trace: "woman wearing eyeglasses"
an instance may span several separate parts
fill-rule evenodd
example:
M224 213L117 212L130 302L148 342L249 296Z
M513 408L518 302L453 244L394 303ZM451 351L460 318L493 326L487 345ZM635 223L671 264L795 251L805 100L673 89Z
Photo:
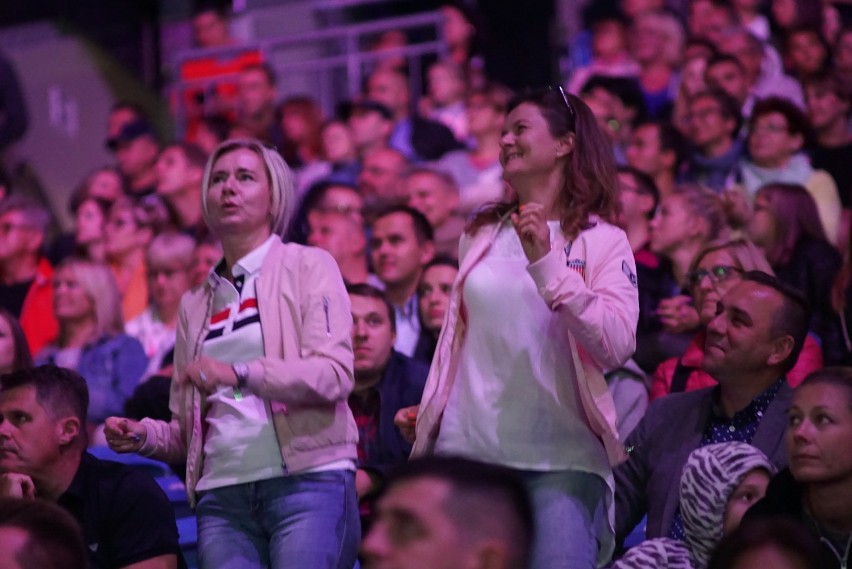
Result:
M624 232L615 227L616 175L611 148L586 104L557 88L517 96L509 105L501 142L502 175L518 196L513 201L497 204L477 215L462 238L460 267L416 422L415 456L430 452L462 455L514 468L523 476L534 500L537 536L531 568L592 568L608 559L613 550L611 466L624 456L616 435L614 407L601 370L622 364L634 351L638 304L634 259ZM414 428L415 412L404 408L397 419L404 430Z
M756 246L748 240L739 239L732 241L713 243L701 250L694 259L687 274L687 284L692 293L695 307L699 313L700 330L694 337L682 356L663 361L654 373L650 393L650 400L675 392L690 391L715 385L716 381L701 368L704 352L705 328L717 313L717 306L722 297L738 283L743 272L757 270L774 274L767 260ZM797 385L811 372L822 367L822 355L819 344L809 335L796 364L787 374L788 382L793 386Z

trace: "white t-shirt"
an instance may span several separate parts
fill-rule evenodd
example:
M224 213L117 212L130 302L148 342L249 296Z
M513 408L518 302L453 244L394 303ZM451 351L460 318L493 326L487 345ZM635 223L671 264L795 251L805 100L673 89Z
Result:
M285 473L269 407L263 399L245 391L238 393L231 387L221 387L207 398L208 409L205 415L207 429L203 449L204 457L201 477L195 489L205 490L278 477ZM263 342L254 283L271 242L269 240L234 264L233 273L237 286L213 272L209 277L216 281L209 331L203 346L204 355L224 362L251 361L263 356Z
M516 233L509 223L501 229L489 253L470 272L464 283L463 299L467 313L467 328L457 371L436 444L436 451L441 454L458 454L519 469L539 471L572 470L591 472L604 477L611 471L603 445L584 422L567 338L569 334L543 299L527 269L528 262ZM549 222L552 243L559 234L559 222Z

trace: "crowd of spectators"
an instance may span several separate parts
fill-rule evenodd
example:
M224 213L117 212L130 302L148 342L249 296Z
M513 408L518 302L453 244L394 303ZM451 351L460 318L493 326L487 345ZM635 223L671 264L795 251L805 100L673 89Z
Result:
M623 0L588 4L582 33L571 39L573 69L560 82L588 106L610 145L617 168L618 226L625 232L636 266L622 269L638 289L639 319L633 356L605 373L628 458L615 468L615 538L620 547L643 518L647 541L615 562L617 567L745 567L763 554L793 567L847 566L852 537L852 371L852 305L852 6L826 0ZM419 483L410 471L375 503L392 468L407 462L419 403L466 252L458 244L473 216L491 203L518 198L503 177L505 121L513 91L486 78L475 41L477 20L464 4L444 5L450 57L428 65L423 93L410 93L405 60L391 56L375 64L360 91L335 116L325 116L311 94L278 100L277 89L282 81L267 63L249 64L240 71L232 108L205 118L183 139L161 142L141 108L123 100L112 105L104 136L115 162L93 170L67 197L75 222L73 233L56 235L48 206L10 187L0 192L0 375L49 364L79 372L89 388L82 440L104 445L104 422L111 416L169 418L169 393L181 297L215 278L223 247L205 221L211 151L228 138L250 138L278 151L292 170L296 203L286 240L325 249L336 263L351 301L354 389L347 399L359 431L356 488L365 530L375 518L378 530L364 545L366 567L414 567L416 534L394 539L390 504ZM199 11L193 24L199 46L230 45L222 12ZM512 545L501 566L522 568L530 555L525 535L496 533ZM12 415L0 415L0 474L8 477L11 433ZM439 465L425 474L434 481L458 464ZM767 494L751 514L731 513L734 504L749 506ZM805 537L774 538L797 532L786 523L801 523ZM406 40L390 34L375 47ZM463 306L458 327L470 324ZM710 491L713 504L697 499Z

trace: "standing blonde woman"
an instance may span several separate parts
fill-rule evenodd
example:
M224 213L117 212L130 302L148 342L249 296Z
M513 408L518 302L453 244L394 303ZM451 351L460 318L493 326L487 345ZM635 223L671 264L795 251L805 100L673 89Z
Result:
M224 258L210 273L206 282L186 294L181 303L175 352L175 370L170 403L172 422L110 418L106 431L107 440L117 452L135 451L170 462L187 461L187 486L198 520L201 569L288 567L350 569L355 561L360 531L354 481L357 429L346 400L354 385L350 304L335 261L325 251L281 242L295 204L291 172L279 154L255 140L227 140L214 151L205 169L202 200L205 222L222 243Z

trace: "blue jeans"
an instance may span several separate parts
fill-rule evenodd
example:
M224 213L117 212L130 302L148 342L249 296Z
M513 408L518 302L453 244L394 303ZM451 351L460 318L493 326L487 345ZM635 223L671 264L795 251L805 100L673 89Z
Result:
M201 492L197 506L199 555L201 569L278 569L286 567L302 567L314 569L351 569L355 563L360 539L360 524L353 472L340 470L293 475Z
M592 569L596 568L599 549L607 528L607 516L605 504L606 483L603 479L590 473L571 471L541 472L520 471L520 475L525 482L533 503L536 535L531 562L531 569Z

